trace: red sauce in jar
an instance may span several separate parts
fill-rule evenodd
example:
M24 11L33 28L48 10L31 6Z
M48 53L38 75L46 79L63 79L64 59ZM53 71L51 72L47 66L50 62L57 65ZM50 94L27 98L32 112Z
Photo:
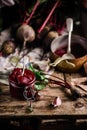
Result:
M23 93L25 89L26 85L28 89L28 96L31 97L32 95L30 92L31 87L34 91L35 76L33 72L31 70L25 69L24 73L22 76L23 69L21 68L15 68L9 76L9 80L10 90L11 96L19 99L24 99L24 97Z

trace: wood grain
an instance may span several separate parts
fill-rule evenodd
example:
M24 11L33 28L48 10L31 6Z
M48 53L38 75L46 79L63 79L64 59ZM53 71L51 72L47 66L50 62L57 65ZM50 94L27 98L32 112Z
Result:
M26 100L19 100L11 97L10 92L9 86L6 86L1 84L0 87L2 91L0 94L0 118L29 118L33 117L45 119L54 119L58 118L65 119L72 119L87 118L87 103L84 99L80 98L76 99L78 100L73 100L71 99L69 94L70 94L69 90L65 89L60 86L54 85L48 86L44 89L39 92L41 96L40 101L36 101L32 103L33 108L33 112L29 113L31 112L26 111L26 109L28 106L28 104ZM56 96L61 98L62 102L61 106L54 108L50 108L49 106L52 102ZM82 77L78 74L72 74L72 77ZM63 74L61 73L59 73L55 74L63 78ZM78 88L81 93L83 92L82 90Z

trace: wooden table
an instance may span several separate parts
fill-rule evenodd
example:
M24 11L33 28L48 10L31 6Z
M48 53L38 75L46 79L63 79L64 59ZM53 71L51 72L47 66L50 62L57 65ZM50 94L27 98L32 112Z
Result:
M64 90L67 90L61 87L55 86L57 85L48 86L44 89L39 92L41 96L41 97L40 101L34 102L32 103L33 107L33 112L30 112L26 111L26 109L28 106L28 104L26 100L22 101L11 97L10 93L9 86L4 85L0 85L0 87L2 90L1 94L0 95L0 119L14 119L12 118L21 119L28 118L28 119L32 118L49 119L87 119L87 103L84 99L80 98L76 99L78 100L73 100L67 95L67 91ZM61 98L62 102L61 106L54 108L50 108L49 105L53 101L56 96ZM72 74L72 76L74 75L74 77L80 77L80 75L79 74ZM80 88L80 92L84 92L81 90ZM63 74L59 74L60 76Z

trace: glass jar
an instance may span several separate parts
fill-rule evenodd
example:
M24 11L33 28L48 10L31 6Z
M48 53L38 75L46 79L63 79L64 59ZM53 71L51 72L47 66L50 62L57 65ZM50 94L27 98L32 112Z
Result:
M11 96L18 99L25 99L25 91L27 95L26 94L27 98L32 98L33 97L35 92L34 93L34 89L35 79L36 79L34 74L31 70L25 69L24 73L22 76L23 69L21 68L15 68L9 76L9 80L10 92Z

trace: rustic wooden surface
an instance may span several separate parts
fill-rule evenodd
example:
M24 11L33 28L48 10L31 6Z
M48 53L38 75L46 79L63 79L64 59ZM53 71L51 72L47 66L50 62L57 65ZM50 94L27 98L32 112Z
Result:
M54 119L59 118L64 119L64 118L68 119L69 118L76 119L83 118L87 118L87 103L84 99L80 98L76 100L72 100L67 94L67 93L69 90L67 91L61 87L55 86L57 85L48 86L44 89L40 91L41 98L40 101L34 102L32 103L33 107L33 112L30 112L26 111L26 109L28 106L28 104L26 100L22 101L11 97L10 93L9 86L3 85L1 83L0 87L2 90L2 91L0 95L0 118L21 118L28 118L35 117L39 118L39 117L43 119ZM49 105L54 99L57 95L58 96L61 98L62 102L61 106L57 107L53 109L50 108ZM80 75L78 74L74 74L74 77L80 77ZM78 91L83 92L81 89ZM63 74L59 74L60 76Z

